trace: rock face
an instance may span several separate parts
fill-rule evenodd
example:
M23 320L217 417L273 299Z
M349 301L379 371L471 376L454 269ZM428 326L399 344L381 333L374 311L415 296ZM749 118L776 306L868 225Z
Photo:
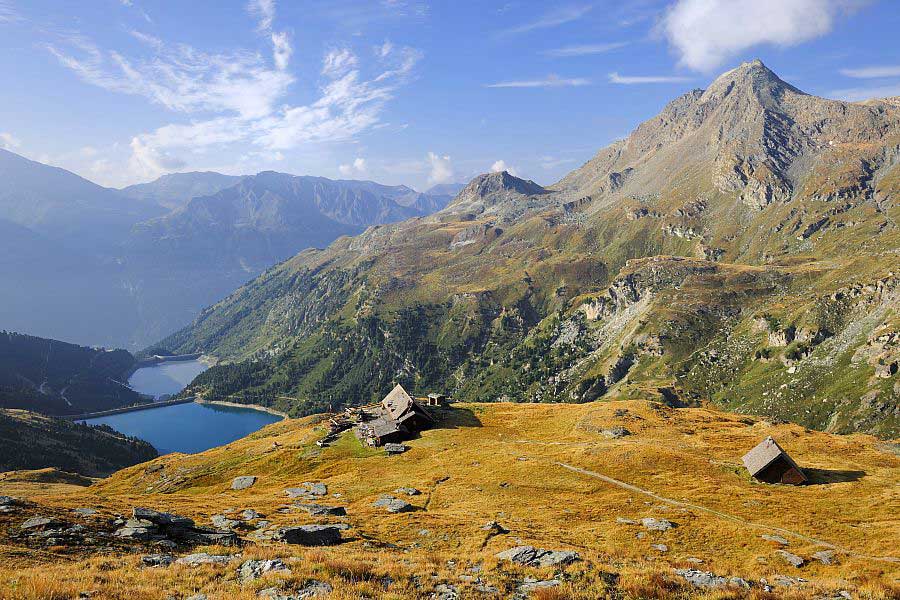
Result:
M579 553L572 551L549 550L533 547L535 546L519 546L499 553L495 556L499 559L512 562L519 565L537 567L561 566L570 564L580 559Z
M273 538L277 541L282 541L289 544L295 544L305 546L320 546L335 545L341 543L341 527L332 525L305 525L301 526L287 527L278 530Z
M398 513L409 512L415 510L415 507L409 503L405 501L389 495L384 495L373 503L373 506L380 508L384 508L387 512L395 514Z
M240 476L235 478L232 482L231 487L232 490L241 490L246 489L254 485L257 479L257 476Z

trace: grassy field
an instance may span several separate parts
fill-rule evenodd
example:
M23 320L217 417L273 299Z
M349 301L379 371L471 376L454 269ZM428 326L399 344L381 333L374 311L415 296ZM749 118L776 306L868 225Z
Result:
M900 596L900 499L898 446L864 435L839 436L701 408L676 409L639 400L575 405L507 404L459 404L445 410L441 426L408 443L411 450L395 458L359 445L349 433L332 447L321 450L313 443L325 433L315 418L282 421L230 445L195 455L171 455L124 470L89 487L41 482L29 487L27 473L0 483L0 494L13 493L38 503L37 513L61 514L74 507L94 507L105 517L142 505L189 516L202 525L222 510L252 508L266 515L274 527L316 522L304 512L276 513L287 501L283 490L309 480L328 484L327 504L346 506L348 517L330 519L351 524L340 547L311 549L268 543L248 543L240 551L244 557L280 557L291 565L291 576L272 575L242 586L232 566L140 568L140 555L155 551L137 546L133 552L87 555L64 548L32 550L9 539L15 520L0 524L0 598L71 598L92 589L101 598L185 598L200 591L212 598L251 598L264 587L298 588L311 579L331 583L334 598L426 598L443 584L455 585L461 597L491 597L477 586L491 585L508 598L526 577L558 578L561 585L534 593L535 598L830 598L845 589L855 598L888 599ZM813 484L801 487L764 485L748 478L739 457L767 435L772 435L810 475ZM578 552L582 560L560 570L517 567L497 560L496 553L521 544ZM702 592L688 586L673 570L691 567L757 582L753 589ZM410 498L417 511L391 515L371 505L378 496L409 485L423 492ZM763 534L783 536L790 544L784 548L808 561L797 569L775 553L782 546L761 538ZM646 531L639 523L645 517L666 519L676 526L665 532ZM238 475L257 475L258 483L245 491L231 491L229 482ZM776 574L794 578L794 585L763 592L758 580L774 581ZM826 566L811 558L813 552L834 549L838 564ZM490 536L481 526L495 519L510 533ZM632 434L613 440L602 432L621 425Z

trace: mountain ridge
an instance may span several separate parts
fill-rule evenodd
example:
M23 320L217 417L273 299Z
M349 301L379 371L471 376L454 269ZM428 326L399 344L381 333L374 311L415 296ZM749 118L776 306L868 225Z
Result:
M865 430L892 437L900 424L892 376L897 360L896 282L890 265L900 243L900 111L890 103L852 104L803 94L756 61L721 75L707 91L688 92L555 184L539 189L506 173L480 175L445 209L425 218L370 228L357 237L339 239L326 249L300 253L203 312L194 324L160 343L170 351L207 351L229 361L199 377L189 393L278 405L280 409L303 415L331 405L375 400L397 380L418 390L436 387L466 400L573 401L619 397L663 398L682 403L716 402L836 431ZM703 350L717 346L718 364Z

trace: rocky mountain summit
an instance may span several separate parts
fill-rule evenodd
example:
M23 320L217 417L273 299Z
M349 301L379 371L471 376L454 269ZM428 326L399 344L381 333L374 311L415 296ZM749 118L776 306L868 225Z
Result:
M178 352L207 352L227 360L197 379L190 392L275 405L296 415L380 397L398 379L419 391L439 389L463 400L572 401L618 398L650 398L678 404L719 403L733 410L762 413L833 431L867 431L890 437L900 431L897 330L897 256L900 245L900 107L892 100L847 103L804 94L755 60L720 76L706 89L687 93L555 184L545 188L503 172L478 176L445 209L431 216L370 228L358 237L340 239L324 250L302 252L208 309L189 327L160 343L162 348Z

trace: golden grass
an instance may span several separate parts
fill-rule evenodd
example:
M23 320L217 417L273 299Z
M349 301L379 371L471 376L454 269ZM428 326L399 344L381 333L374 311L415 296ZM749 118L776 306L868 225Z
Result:
M674 574L674 568L697 568L756 581L779 574L811 580L798 589L779 588L772 597L755 588L752 597L816 598L845 588L862 598L888 599L900 593L900 563L895 562L900 531L900 458L870 435L838 436L706 409L673 409L639 400L578 405L456 405L440 427L408 443L412 449L396 458L358 447L349 437L322 451L313 443L325 432L311 419L283 421L227 446L196 455L169 455L150 464L164 464L162 471L148 473L146 464L127 469L88 488L43 488L29 497L49 510L91 505L108 516L140 505L184 514L203 524L225 508L255 508L278 526L314 522L304 512L276 513L287 501L283 489L308 481L322 481L342 497L322 500L347 507L347 541L335 548L308 549L272 544L246 545L243 557L279 557L292 561L290 578L274 577L241 587L232 567L140 569L139 555L81 557L8 545L0 547L0 598L63 598L97 588L104 598L158 598L177 591L183 598L200 590L212 598L249 598L278 578L297 586L310 579L330 582L336 597L414 598L429 594L439 582L456 585L464 597L480 597L471 580L476 575L509 597L526 575L554 578L554 569L529 569L498 562L495 553L518 544L579 551L583 560L561 571L562 585L535 593L536 598L659 598L702 597ZM740 466L740 456L766 435L773 435L821 484L801 487L771 486L753 482ZM825 566L812 559L800 569L784 564L774 553L778 546L759 537L768 531L789 538L789 550L808 559L825 542L838 546L839 565ZM423 494L409 498L418 511L391 516L371 506L377 496L403 486L417 487ZM637 521L650 516L674 521L676 529L657 534L617 521L617 517ZM260 478L254 487L238 492L229 489L232 477L251 474ZM563 465L606 476L654 493L656 497L614 485ZM608 440L599 431L621 424L634 435ZM490 537L480 526L495 519L512 532ZM745 597L748 592L707 592L709 598ZM669 548L664 554L650 546L662 543Z

